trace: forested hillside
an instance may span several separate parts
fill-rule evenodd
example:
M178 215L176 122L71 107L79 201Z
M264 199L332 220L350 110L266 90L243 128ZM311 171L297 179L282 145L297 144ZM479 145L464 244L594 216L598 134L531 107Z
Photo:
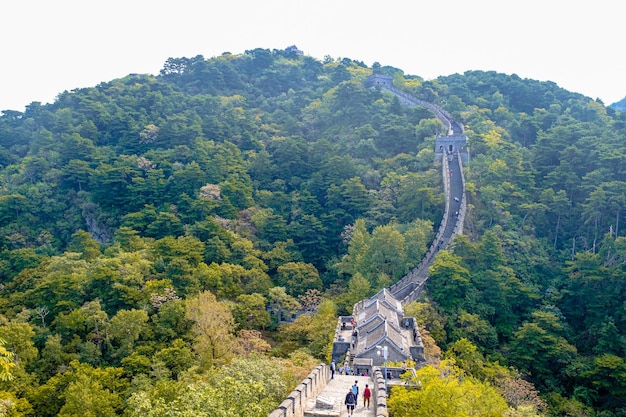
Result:
M469 207L464 235L436 258L423 300L408 306L458 373L485 386L496 386L513 416L626 416L626 238L620 220L626 204L626 115L555 85L492 72L468 72L427 81L394 68L328 57L322 61L290 51L257 49L235 55L168 59L159 75L135 75L60 94L53 104L31 103L24 112L4 111L0 118L0 416L266 416L328 352L338 314L350 313L353 304L398 280L421 260L444 212L440 170L434 162L434 140L444 127L427 109L403 107L396 97L364 87L363 80L374 72L392 75L396 86L417 97L441 105L466 126L472 159L466 168ZM404 415L402 401L420 392L396 392L397 416ZM414 404L408 415L421 415Z

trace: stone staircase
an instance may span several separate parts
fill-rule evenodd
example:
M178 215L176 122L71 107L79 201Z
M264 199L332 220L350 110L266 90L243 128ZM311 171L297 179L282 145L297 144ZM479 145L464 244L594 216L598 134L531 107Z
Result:
M376 396L375 382L372 378L363 376L341 375L336 374L334 379L330 380L320 394L314 399L310 399L304 412L304 417L336 417L347 416L347 409L343 402L348 391L354 383L354 381L358 381L359 391L358 403L353 416L370 417L376 417ZM371 403L369 409L363 407L363 398L362 393L367 383L372 393Z

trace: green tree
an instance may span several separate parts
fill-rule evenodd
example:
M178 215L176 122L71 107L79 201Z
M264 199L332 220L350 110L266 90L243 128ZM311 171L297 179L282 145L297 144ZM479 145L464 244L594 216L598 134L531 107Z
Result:
M273 209L269 208L270 209L263 209L256 211L251 219L258 231L259 237L269 243L284 241L288 238L287 233L287 223L284 217L279 214L275 213Z
M67 250L80 253L82 259L91 260L101 255L100 248L99 244L93 238L87 231L80 230L72 235L72 239Z
M433 304L427 298L423 301L416 301L405 305L405 315L409 317L415 317L420 325L424 326L437 343L443 345L447 339L446 328L445 330L446 319L443 315L439 313Z
M110 334L112 339L119 344L120 347L117 353L122 356L127 356L132 352L136 341L142 337L147 338L148 325L149 317L145 310L120 310L110 319Z
M190 327L190 323L185 318L186 309L184 300L179 299L171 299L167 300L158 307L158 313L150 317L154 325L154 335L157 340L164 341L173 340L181 336L187 335Z
M55 329L67 340L77 336L84 341L90 341L95 343L101 350L108 338L109 326L109 321L108 314L102 310L100 302L96 300L86 303L78 309L72 311L68 313L63 313L59 314L52 324Z
M461 338L450 345L444 356L446 359L450 359L456 366L466 374L481 381L487 380L486 379L488 372L486 361L482 354L478 350L477 346L470 341L464 338Z
M337 311L336 306L331 300L323 300L320 304L311 322L311 327L308 336L310 342L309 346L313 355L320 359L329 360L328 355L329 355L333 337L337 322Z
M44 417L85 415L91 417L120 415L124 407L123 394L129 387L129 382L123 378L124 369L111 367L103 368L95 368L89 365L76 361L72 361L65 373L58 373L41 386L35 387L30 396L35 415Z
M327 360L328 355L332 344L332 340L337 323L337 313L336 306L331 300L325 300L320 303L317 312L299 315L293 322L282 324L279 328L278 338L286 345L290 343L293 345L286 348L291 352L299 348L304 348L313 356L319 359Z
M434 237L433 230L433 226L432 222L418 219L408 225L408 229L403 234L405 241L406 260L407 266L410 269L418 265L428 250L428 247Z
M234 319L240 329L257 329L261 330L266 329L269 325L271 320L270 315L266 308L267 302L266 298L262 294L255 293L251 294L243 294L238 296L232 308Z
M4 317L0 316L0 338L6 341L3 343L6 355L4 357L5 359L10 356L16 365L22 370L27 369L34 363L38 355L38 351L34 344L35 332L30 324L14 320L6 322ZM11 368L14 366L5 365Z
M344 209L356 219L368 210L372 201L371 193L369 192L359 177L354 177L344 181L341 185L341 194L342 198L341 207Z
M40 351L40 357L35 367L42 380L49 378L63 369L68 367L70 362L74 360L79 360L80 356L76 353L66 352L60 335L54 334L55 335L50 335L46 338L44 347Z
M88 282L86 272L88 264L85 260L81 259L79 254L73 253L66 253L61 256L55 256L51 258L46 262L39 265L38 269L40 269L43 276L35 285L34 293L36 300L32 301L34 305L40 305L40 300L46 300L46 305L50 306L52 316L56 315L59 311L66 311L69 309L78 309L86 300L86 289Z
M551 312L537 311L532 314L532 320L521 325L514 334L514 338L511 344L511 362L521 370L529 373L536 385L541 388L545 386L557 386L564 382L566 370L576 357L577 352L575 347L570 344L564 336L564 330L563 325L557 316Z
M318 272L314 265L301 262L290 262L278 267L276 280L279 285L285 287L289 295L294 296L303 295L308 289L316 289L321 290L322 286L322 282Z
M391 225L377 227L373 230L369 244L369 249L366 254L369 265L369 269L368 273L372 280L372 287L378 288L378 276L383 275L389 277L394 282L398 280L408 271L406 260L406 248L404 236Z
M603 354L594 358L592 366L587 370L583 372L582 377L589 381L595 398L594 404L601 408L621 408L625 406L626 390L626 363L622 357L610 354Z
M13 393L4 391L0 391L0 417L28 417L34 415L32 407L28 400L24 398L19 398Z
M344 235L344 240L348 240L348 245L347 254L343 255L341 261L335 265L339 272L351 275L359 272L363 274L368 273L369 265L367 254L369 250L371 237L367 230L365 220L363 219L357 219L353 226L347 226Z
M73 370L72 380L62 394L65 403L59 412L59 416L68 416L80 414L91 416L111 416L118 415L123 408L122 395L129 385L127 380L122 377L123 372L122 368L93 368L87 365L74 363L71 364Z
M88 417L116 417L123 407L123 402L120 395L103 386L102 382L92 376L83 374L78 374L74 380L68 386L62 395L65 402L58 414L59 417L68 417L80 415Z
M338 300L339 307L343 310L344 314L350 315L353 307L356 303L370 296L372 291L369 281L359 273L354 274L348 282L347 292L343 294L339 302Z
M269 289L268 297L268 301L272 312L275 316L275 321L276 325L280 324L284 315L291 318L301 306L297 299L287 294L285 287L274 287Z
M271 249L263 255L270 270L274 272L280 266L289 262L302 262L302 257L294 243L293 240L289 239L281 242L276 242Z
M154 363L151 365L155 368L168 370L171 374L172 378L177 379L181 376L181 374L193 366L195 362L195 358L192 351L182 339L176 339L168 346L156 352L153 359Z
M466 339L470 342L475 344L485 350L489 350L490 351L496 348L498 344L498 336L495 328L488 322L482 319L478 315L469 313L462 310L455 322L456 327L450 331L450 336L453 340Z
M441 250L430 268L428 285L429 291L432 298L445 312L450 313L454 312L463 303L466 293L470 287L469 271L461 265L461 258L448 252Z

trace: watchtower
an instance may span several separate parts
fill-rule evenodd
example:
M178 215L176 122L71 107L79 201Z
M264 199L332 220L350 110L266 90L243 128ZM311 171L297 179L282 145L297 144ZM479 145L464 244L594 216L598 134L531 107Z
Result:
M366 78L366 86L369 88L377 87L390 89L393 88L393 77L388 75L378 74L373 74Z
M435 159L440 160L445 155L454 155L458 152L463 163L468 163L470 158L468 138L464 135L451 135L449 136L437 136L435 144Z

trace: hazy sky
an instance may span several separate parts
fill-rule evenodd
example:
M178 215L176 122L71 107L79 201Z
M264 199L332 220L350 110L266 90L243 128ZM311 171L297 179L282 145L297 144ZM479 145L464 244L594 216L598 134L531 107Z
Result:
M168 57L217 56L226 51L237 54L256 48L281 49L294 44L306 54L322 60L325 56L358 60L370 66L374 62L399 68L406 73L428 79L469 70L490 70L543 81L553 81L561 87L601 100L607 105L626 97L626 58L624 54L624 15L620 0L597 0L590 2L555 0L432 0L358 0L170 0L20 0L3 2L0 6L0 110L24 110L24 106L34 101L49 103L62 91L92 86L134 73L158 74Z

